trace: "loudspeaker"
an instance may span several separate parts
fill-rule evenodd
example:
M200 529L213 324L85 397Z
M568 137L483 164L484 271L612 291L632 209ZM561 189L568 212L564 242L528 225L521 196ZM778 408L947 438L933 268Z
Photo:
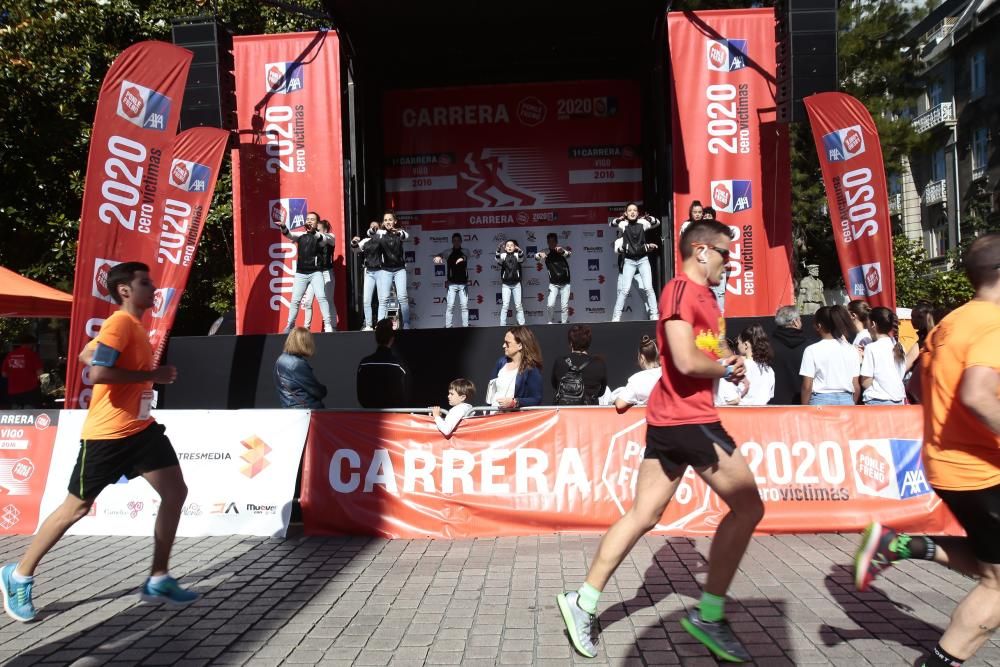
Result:
M208 126L229 130L236 129L235 106L235 85L232 49L232 33L210 16L175 20L172 26L172 39L174 44L189 49L194 55L185 88L180 117L180 130L201 126Z
M779 122L807 121L807 115L802 100L806 96L820 92L834 91L838 90L837 52L838 44L837 21L837 0L785 0L777 6L778 16L776 31L777 87L777 117Z

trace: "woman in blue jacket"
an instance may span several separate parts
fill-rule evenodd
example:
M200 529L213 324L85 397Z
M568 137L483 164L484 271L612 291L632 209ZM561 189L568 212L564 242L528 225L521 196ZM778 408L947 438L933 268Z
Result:
M542 400L542 355L537 340L530 329L524 326L514 326L506 332L503 344L504 355L497 360L488 391L488 400L493 406L506 411L527 407L540 405Z
M283 407L288 408L299 408L324 409L322 399L327 395L327 389L316 378L308 361L315 353L314 339L309 330L298 326L289 333L284 346L284 350L275 363L274 378L276 389Z

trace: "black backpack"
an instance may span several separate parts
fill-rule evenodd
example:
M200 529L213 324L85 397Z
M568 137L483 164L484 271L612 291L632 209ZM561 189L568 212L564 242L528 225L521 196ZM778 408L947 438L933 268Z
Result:
M560 378L555 397L555 404L560 405L583 405L588 404L582 372L591 363L589 359L578 366L574 365L571 357L567 357L566 362L568 366L567 372Z

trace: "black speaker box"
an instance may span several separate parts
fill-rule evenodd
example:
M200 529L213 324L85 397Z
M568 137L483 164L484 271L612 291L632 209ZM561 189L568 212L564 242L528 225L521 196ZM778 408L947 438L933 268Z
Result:
M778 5L778 23L776 28L777 90L777 114L779 122L807 121L807 115L802 100L809 95L820 92L837 91L838 85L837 50L838 46L837 19L837 0L786 0Z
M232 34L227 28L209 16L175 21L172 27L172 38L175 45L189 49L194 55L186 84L184 98L181 105L180 130L201 126L208 126L229 130L236 129L235 109L235 81L233 73Z

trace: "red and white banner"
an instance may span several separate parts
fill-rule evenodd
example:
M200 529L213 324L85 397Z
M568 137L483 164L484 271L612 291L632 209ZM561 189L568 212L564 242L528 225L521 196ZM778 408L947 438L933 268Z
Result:
M560 245L571 249L571 321L609 321L617 289L617 257L612 246L617 235L607 225L631 201L641 201L643 185L640 91L636 82L607 80L388 91L383 104L385 203L408 228L413 238L406 248L412 327L443 327L446 296L444 266L434 266L432 256L451 247L450 234L462 233L464 248L471 255L469 293L470 323L484 325L498 324L501 286L492 256L503 239L514 239L530 256L546 247L546 233L557 233ZM529 257L523 266L522 297L527 324L547 323L548 280L545 266ZM635 289L623 319L645 319L645 312ZM659 218L665 212L648 211Z
M694 200L715 208L719 220L729 225L735 233L726 289L725 312L727 317L772 316L779 306L794 303L790 266L791 243L790 172L787 125L775 123L775 18L773 8L668 13L673 132L675 239L679 239L681 227Z
M442 437L429 417L412 415L314 412L303 467L301 501L307 534L362 534L396 538L455 538L604 531L632 505L638 468L643 460L646 427L644 407L620 415L608 408L536 410L464 420L450 439ZM901 530L961 534L960 528L927 484L920 456L922 423L919 406L854 408L723 408L722 422L739 445L755 477L766 511L760 533L858 531L874 518ZM689 469L656 531L673 535L711 535L728 509Z
M77 356L87 342L97 334L105 318L118 308L107 288L107 273L114 265L127 261L142 261L154 267L160 220L155 205L168 169L182 98L192 54L187 50L160 42L143 42L129 47L115 60L104 80L98 102L91 140L79 233L68 357L66 407L88 407L92 388L86 368L80 366Z
M157 289L154 308L147 313L144 324L150 331L150 340L154 353L154 366L159 363L194 261L198 245L211 204L215 186L229 136L227 131L214 128L200 127L187 130L175 136L166 187L160 189L155 208L159 215L158 240L155 263L151 267Z
M334 31L325 32L234 37L234 51L238 120L241 140L233 155L237 334L260 334L281 332L287 322L298 248L278 230L282 223L293 229L302 226L309 210L329 221L337 243L334 255L335 303L342 323L346 321L344 193L340 87L339 39Z
M59 411L18 411L14 412L0 412L0 535L30 535L34 533L39 522L41 505L47 482L50 464L59 424Z
M892 246L892 236L886 177L878 132L869 112L859 100L842 93L831 92L812 95L804 99L821 164L835 240L846 289L850 298L866 300L872 305L896 309L896 296Z

